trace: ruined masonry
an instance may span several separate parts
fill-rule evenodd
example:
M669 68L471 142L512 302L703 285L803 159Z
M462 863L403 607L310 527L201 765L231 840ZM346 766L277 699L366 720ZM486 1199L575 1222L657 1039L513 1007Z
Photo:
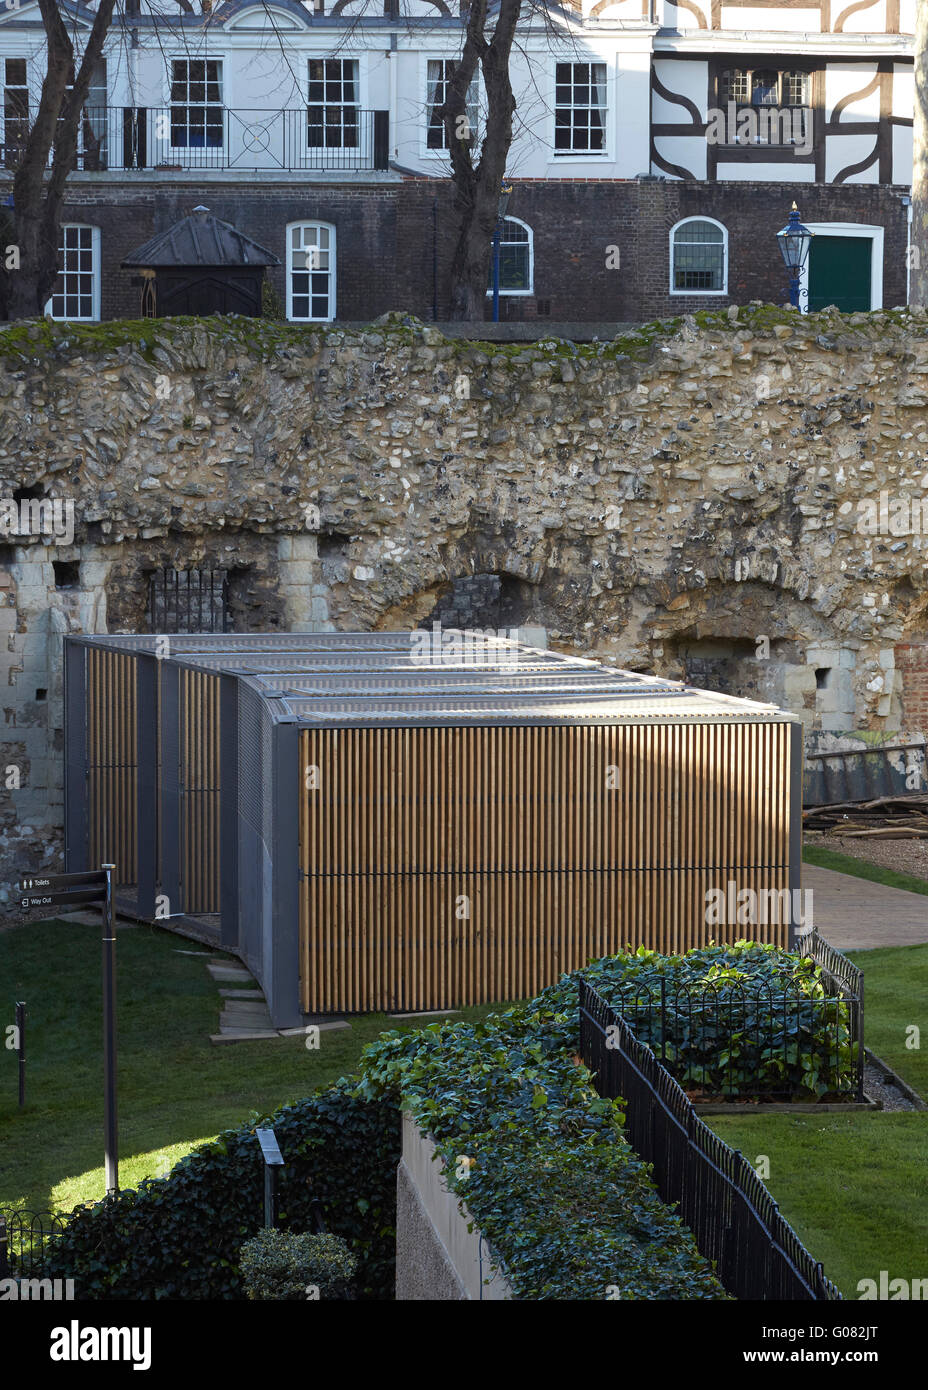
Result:
M396 314L360 332L238 320L13 325L0 334L0 683L3 692L0 857L5 865L55 862L61 817L62 633L146 631L164 615L152 598L167 571L212 575L227 624L235 630L395 629L426 624L488 628L543 626L550 646L796 709L810 729L927 729L928 725L928 320L916 310L808 316L757 305L643 328L612 343L577 346L556 341L506 346L446 341L438 329ZM47 497L59 500L75 534L16 535L16 519Z

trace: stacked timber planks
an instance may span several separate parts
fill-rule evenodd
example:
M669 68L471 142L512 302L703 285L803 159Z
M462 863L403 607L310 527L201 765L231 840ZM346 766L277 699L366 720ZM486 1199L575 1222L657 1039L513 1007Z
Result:
M909 795L886 796L863 802L846 802L808 808L803 813L803 826L805 831L836 832L847 838L892 839L928 839L928 795L920 792Z

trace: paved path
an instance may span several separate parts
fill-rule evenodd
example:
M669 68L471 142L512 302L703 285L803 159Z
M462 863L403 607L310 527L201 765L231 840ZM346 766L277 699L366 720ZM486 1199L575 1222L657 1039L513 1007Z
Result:
M802 867L802 888L813 890L814 925L819 934L834 947L841 950L865 949L882 946L900 946L928 943L928 895L913 893L804 863Z

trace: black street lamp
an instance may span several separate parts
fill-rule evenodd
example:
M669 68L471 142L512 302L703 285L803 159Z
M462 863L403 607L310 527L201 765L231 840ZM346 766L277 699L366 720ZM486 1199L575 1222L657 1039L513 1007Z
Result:
M799 309L799 286L801 273L808 258L813 233L800 222L797 205L793 201L788 224L777 233L777 238L783 260L790 276L790 303L793 308Z
M493 322L499 322L500 243L502 226L505 219L512 188L512 184L507 184L504 179L500 190L497 215L494 232L493 247Z

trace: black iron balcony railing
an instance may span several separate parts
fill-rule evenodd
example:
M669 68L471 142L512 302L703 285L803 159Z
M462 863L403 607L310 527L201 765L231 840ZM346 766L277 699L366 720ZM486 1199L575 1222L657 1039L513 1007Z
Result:
M76 169L87 173L112 170L197 171L204 170L300 172L361 172L388 168L389 113L344 105L312 105L290 110L243 110L214 105L175 105L166 107L85 107L79 139ZM22 157L26 132L24 120L7 120L5 130L0 120L0 160L5 169L16 169Z

